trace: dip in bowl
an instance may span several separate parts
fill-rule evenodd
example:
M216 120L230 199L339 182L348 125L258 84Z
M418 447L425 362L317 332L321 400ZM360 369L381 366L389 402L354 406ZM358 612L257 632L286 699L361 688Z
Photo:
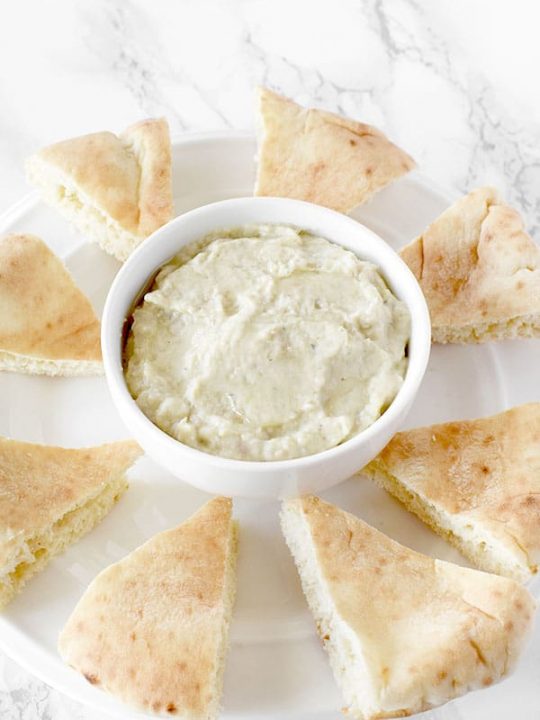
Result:
M130 392L147 417L169 435L190 446L223 457L243 460L272 461L301 457L335 447L371 425L391 403L403 383L407 365L406 350L411 326L408 306L391 292L375 265L336 244L289 226L265 224L245 227L214 234L182 252L165 265L135 311L126 347L125 374Z
M420 288L406 266L385 242L356 221L325 208L295 200L272 198L248 198L215 203L181 215L145 241L128 260L114 281L104 310L102 340L106 376L114 402L127 425L149 455L181 479L212 493L265 497L280 497L318 491L344 480L371 460L398 430L420 384L428 360L430 343L429 317Z

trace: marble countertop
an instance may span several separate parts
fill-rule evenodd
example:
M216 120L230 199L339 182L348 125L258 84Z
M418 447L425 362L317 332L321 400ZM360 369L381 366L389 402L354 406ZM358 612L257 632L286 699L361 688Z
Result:
M540 63L540 47L537 41L537 5L527 0L501 2L438 0L251 0L94 0L58 0L54 3L22 0L4 6L0 26L0 210L6 209L28 191L23 172L23 159L34 150L57 139L102 129L117 131L143 116L166 115L174 132L252 127L252 88L265 83L303 103L311 103L376 125L416 158L421 170L441 185L464 191L480 184L494 184L522 211L533 234L540 240L540 100L535 75ZM10 660L0 655L0 720L105 720L31 677ZM519 720L536 720L538 712Z

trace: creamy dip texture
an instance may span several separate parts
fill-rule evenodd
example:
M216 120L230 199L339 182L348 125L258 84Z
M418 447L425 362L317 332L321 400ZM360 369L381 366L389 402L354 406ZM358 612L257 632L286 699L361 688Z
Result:
M374 264L362 261L353 253L322 238L286 226L257 225L207 238L198 248L177 257L162 269L151 289L135 311L126 350L126 378L131 393L146 416L169 435L190 446L219 456L247 460L278 460L308 455L336 446L372 424L391 403L403 381L407 365L406 348L411 327L407 307L392 294Z

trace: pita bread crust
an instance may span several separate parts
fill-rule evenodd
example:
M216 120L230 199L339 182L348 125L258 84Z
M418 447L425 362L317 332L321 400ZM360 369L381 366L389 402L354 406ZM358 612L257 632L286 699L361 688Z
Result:
M125 471L142 452L137 444L131 441L113 443L99 447L80 449L69 449L26 443L0 437L0 607L5 606L33 575L43 569L50 559L75 542L99 523L111 509L127 487Z
M540 335L540 250L525 231L521 219L516 211L502 203L496 190L492 188L481 188L471 192L445 211L424 233L401 251L400 255L409 266L420 283L430 310L434 340L440 342L478 342L506 337Z
M234 551L231 499L217 498L208 503L179 527L156 535L121 561L105 569L90 585L69 619L59 639L59 650L66 662L85 675L90 682L100 686L126 702L147 711L190 718L207 718L216 715L219 699L219 667L226 642L222 626L228 621L232 600L229 572Z
M379 707L366 713L352 712L356 717L373 718L404 716L434 707L475 688L490 685L508 672L514 665L530 625L534 609L534 600L524 588L513 581L429 558L400 545L352 515L315 497L306 497L288 502L302 512L308 524L319 567L338 614L360 640L365 664L361 672L369 675L379 700Z
M119 137L131 147L138 161L140 168L139 193L139 212L137 234L145 238L170 220L173 215L172 186L172 171L171 148L168 124L165 118L155 120L147 119L130 126Z
M113 476L122 475L143 452L135 441L119 441L95 447L73 449L29 443L0 437L0 520L1 536L6 533L10 536L33 534L43 531L76 506L83 504L96 495Z
M51 165L72 181L79 191L89 198L108 215L126 229L135 234L138 228L139 209L138 192L140 169L135 153L113 133L104 131L62 141L42 149L35 156L42 162Z
M342 212L348 212L367 200L375 193L394 180L413 169L415 163L408 155L392 143L377 128L316 109L305 109L292 101L265 88L258 88L258 110L262 126L259 151L259 160L255 194L260 195L298 198L329 207Z
M42 187L45 200L57 207L77 224L78 219L82 232L95 232L97 240L105 250L124 260L132 249L146 237L170 220L173 215L171 161L171 151L168 124L164 118L144 120L130 127L119 136L109 132L100 132L65 140L42 149L27 161L27 175L31 183ZM75 212L85 206L96 208L102 216L92 216L92 224L101 223L101 228L86 223Z
M467 552L455 536L448 537L473 563L486 570L500 572L522 580L537 570L536 561L540 555L540 403L530 403L487 418L446 423L398 433L365 471L394 494L396 484L417 498L421 506L428 504L447 517L456 518L475 529L478 553ZM499 560L489 553L490 544L482 551L480 542L494 540L514 561L515 567L499 566ZM446 532L428 520L431 527L446 537ZM385 482L383 478L391 478L392 482ZM417 508L408 507L418 514Z
M26 364L32 361L31 370L41 372L35 361L52 361L52 364L71 363L76 371L78 363L101 363L100 324L89 301L76 286L71 276L59 258L55 256L42 240L32 235L10 235L0 240L0 353L0 368L24 370ZM10 355L3 364L2 356L5 352Z

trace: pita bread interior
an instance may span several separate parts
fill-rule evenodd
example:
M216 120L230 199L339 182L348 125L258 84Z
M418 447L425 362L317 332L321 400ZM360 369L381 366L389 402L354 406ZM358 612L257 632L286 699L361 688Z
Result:
M89 301L77 287L67 269L42 240L32 235L10 235L0 240L0 369L37 374L60 375L77 375L98 374L102 372L100 337L100 324Z
M127 487L125 472L142 452L134 441L115 442L97 447L70 449L35 444L0 438L0 607L4 607L32 576L46 565L49 560L88 532L102 520Z
M444 343L467 343L510 338L540 336L540 249L524 230L522 221L517 212L502 202L496 190L489 188L481 188L471 192L445 211L424 233L400 252L402 259L408 264L422 287L430 311L434 341Z
M537 563L540 556L540 402L520 406L491 417L476 420L452 422L398 433L381 453L363 471L403 502L407 509L416 514L434 530L454 545L478 568L524 581L537 571Z
M415 163L406 153L392 143L376 128L325 111L301 107L292 101L265 88L258 88L258 111L260 128L258 168L255 195L289 197L305 200L347 213L366 201L376 192L414 168Z
M352 515L315 497L306 497L285 502L282 511L282 527L300 574L303 588L345 700L345 713L363 720L405 716L434 707L471 690L491 685L512 670L529 630L534 611L534 600L525 588L512 580L432 559L400 545Z
M235 591L236 542L231 499L215 498L177 528L160 533L119 562L105 569L90 585L69 619L59 639L59 650L65 661L85 676L87 680L142 711L194 719L212 719L218 714L229 625Z
M134 125L118 136L110 132L99 132L63 141L45 148L27 160L27 175L29 182L41 189L44 200L57 209L89 239L99 243L104 250L123 261L140 242L172 218L173 211L171 169L171 150L168 124L164 118L145 120Z

